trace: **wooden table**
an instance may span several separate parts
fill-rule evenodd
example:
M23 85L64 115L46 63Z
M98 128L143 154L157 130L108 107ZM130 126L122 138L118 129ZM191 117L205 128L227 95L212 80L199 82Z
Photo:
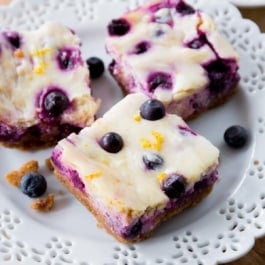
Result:
M226 265L265 265L265 237L262 238L257 240L255 246L247 255L236 261L230 263L226 263ZM265 7L263 8L240 8L241 14L242 12L243 17L248 18L256 22L259 26L262 32L265 32ZM0 5L9 3L12 0L0 0Z
M240 259L230 263L225 264L228 265L265 265L265 237L262 238L257 240L254 248L250 251L248 255L245 256ZM240 8L240 10L244 18L247 18L252 20L258 24L262 32L265 32L265 8L261 7L263 8Z

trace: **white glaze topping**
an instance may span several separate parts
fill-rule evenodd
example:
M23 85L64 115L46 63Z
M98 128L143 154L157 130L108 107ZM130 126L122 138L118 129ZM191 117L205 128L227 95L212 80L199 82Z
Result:
M141 213L149 207L156 207L163 206L168 202L168 198L161 189L161 177L167 174L178 173L184 176L190 188L207 173L215 168L218 163L219 151L207 140L203 137L184 130L179 130L179 127L188 128L185 122L179 116L168 114L160 120L152 121L145 120L139 114L139 109L142 103L148 99L145 95L136 93L127 96L89 127L83 129L79 135L72 134L67 138L59 142L55 149L62 150L61 162L65 166L75 169L79 174L88 192L105 204L114 206L117 211L132 210L134 214ZM119 152L114 154L107 152L97 143L106 132L116 132L123 138L124 146ZM147 154L150 158L155 153L163 157L164 163L161 168L154 170L147 170L143 162L143 155Z
M54 22L48 22L35 31L23 31L19 32L3 31L0 34L0 99L1 103L0 108L0 120L12 125L25 126L30 126L38 123L38 98L42 92L45 93L49 86L55 86L60 88L65 92L69 99L73 104L73 108L68 112L66 111L62 116L62 123L71 123L84 126L90 123L98 107L98 103L90 96L89 79L89 72L86 65L80 57L80 62L73 69L63 71L59 69L57 60L58 50L62 48L68 48L72 49L78 54L80 51L80 39L68 28ZM20 47L12 47L5 36L13 33L18 34L20 39Z
M154 72L161 71L171 74L173 81L173 86L172 90L157 88L152 95L166 103L180 99L197 91L204 88L208 83L208 77L202 65L212 60L216 59L215 51L220 58L226 58L238 60L238 56L228 41L219 33L217 28L210 16L198 10L194 14L182 15L177 12L174 7L168 7L162 8L155 12L150 12L150 6L161 3L161 0L155 0L133 11L124 14L122 17L130 23L131 27L130 31L126 34L120 37L112 36L108 36L106 40L106 46L109 53L119 65L123 72L123 76L132 76L135 83L134 91L147 90L148 86L147 81L149 74ZM198 49L190 49L186 44L199 37L198 32L205 33L214 50L208 45L204 45ZM131 54L136 44L145 41L150 43L151 47L148 51L140 54ZM171 3L179 3L176 0L164 1L164 5ZM163 34L156 36L157 31L163 32ZM156 21L154 23L154 16ZM126 88L131 90L133 88Z

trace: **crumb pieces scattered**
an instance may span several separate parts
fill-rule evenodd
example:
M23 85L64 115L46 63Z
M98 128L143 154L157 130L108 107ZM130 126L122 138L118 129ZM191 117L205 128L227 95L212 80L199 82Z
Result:
M32 172L37 172L39 168L39 166L38 161L34 160L31 160L21 166L18 170L14 170L8 173L5 177L8 183L11 185L18 187L20 186L20 182L22 177L27 173Z
M54 168L52 164L50 159L49 158L45 160L45 164L47 168L51 171L53 171Z
M49 194L48 196L34 200L31 204L30 207L35 210L38 211L42 212L46 212L50 211L53 207L54 205L54 201L55 197L54 194Z
M255 165L259 165L259 161L258 160L254 160L253 164Z

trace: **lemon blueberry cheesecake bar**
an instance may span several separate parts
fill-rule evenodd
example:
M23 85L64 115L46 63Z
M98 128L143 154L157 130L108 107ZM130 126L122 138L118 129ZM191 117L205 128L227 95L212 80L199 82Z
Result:
M109 233L122 242L129 242L140 241L150 236L157 226L172 216L198 203L209 194L218 177L217 169L219 164L219 151L206 139L195 132L177 115L167 113L162 102L156 99L152 99L141 93L133 93L125 97L89 127L82 129L79 134L73 133L58 143L53 150L51 157L55 175L96 217Z
M220 33L211 17L205 13L194 8L181 0L153 0L135 10L127 12L111 21L107 26L106 50L113 59L109 67L112 74L126 93L142 92L152 98L156 98L164 103L168 112L178 114L186 120L196 116L205 110L222 103L235 92L239 80L238 67L238 55L228 41Z
M1 102L0 107L0 142L7 146L22 148L26 149L43 147L52 145L72 132L77 132L82 128L92 123L99 104L91 95L89 72L86 65L81 58L80 40L76 34L68 28L54 22L47 22L38 29L31 31L24 31L2 30L0 34L0 98Z

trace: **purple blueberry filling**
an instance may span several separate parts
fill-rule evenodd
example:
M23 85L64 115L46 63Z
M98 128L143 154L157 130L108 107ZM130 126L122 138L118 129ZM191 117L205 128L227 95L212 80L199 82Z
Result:
M108 32L110 36L122 36L128 33L129 32L131 27L129 23L126 19L121 18L119 19L114 19L108 24L107 29L108 27Z
M127 239L132 239L137 237L141 232L143 224L142 223L140 219L138 219L134 224L130 226L125 228L124 231L121 232L122 237L126 238Z
M199 49L206 44L208 44L208 41L205 34L200 34L199 37L187 43L187 46L192 49Z
M179 125L178 128L180 133L185 136L188 135L198 136L197 135L197 133L192 130L192 129L186 126L183 126Z
M185 2L181 0L176 6L176 11L179 13L184 16L186 15L190 15L195 13L195 9L189 5L185 3Z
M228 90L233 87L235 87L239 80L239 76L237 70L238 70L238 66L236 61L232 59L223 59L219 58L215 60L208 63L204 65L203 66L207 73L209 80L208 88L210 92L217 93L217 94Z
M58 50L57 59L58 66L62 71L72 70L78 66L81 62L80 50L79 49L71 48L67 47L69 48L62 48Z
M151 46L150 42L145 41L141 41L143 42L138 43L134 48L132 52L133 54L137 54L137 55L147 52L151 47Z
M85 186L80 177L79 176L78 172L75 170L64 166L62 162L61 164L61 160L62 152L59 150L54 150L52 154L52 155L51 159L54 164L62 175L67 176L67 177L72 183L74 187L78 189L82 192L85 192Z
M26 130L21 129L19 130L16 128L12 126L10 126L3 122L0 122L0 140L3 141L15 141L19 140L25 131Z
M162 72L155 72L150 74L147 80L148 86L148 91L152 93L158 88L167 89L172 89L173 81L172 83L172 78L170 74Z
M4 36L8 42L12 47L13 48L17 49L20 48L21 42L21 38L17 32L6 32L5 31Z

